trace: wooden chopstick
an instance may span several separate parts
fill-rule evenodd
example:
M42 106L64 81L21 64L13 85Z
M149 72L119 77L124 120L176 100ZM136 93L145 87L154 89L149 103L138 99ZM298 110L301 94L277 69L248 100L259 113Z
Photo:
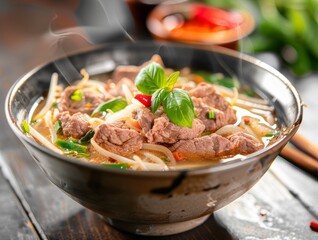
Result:
M318 147L314 144L308 140L308 139L297 133L296 133L290 141L294 145L298 148L305 152L309 154L318 160Z
M318 177L318 160L295 148L286 145L281 152L280 155L284 158L292 162L306 170L312 173L315 173Z

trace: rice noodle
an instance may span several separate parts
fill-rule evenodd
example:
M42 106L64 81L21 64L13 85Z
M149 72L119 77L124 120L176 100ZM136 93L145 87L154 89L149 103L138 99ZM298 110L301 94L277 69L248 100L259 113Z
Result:
M52 106L56 97L56 92L58 80L58 75L57 73L53 73L51 77L51 78L50 86L47 98L45 105L35 117L36 119L42 117Z
M175 158L174 158L172 153L168 148L161 145L149 144L150 143L145 143L143 144L142 145L142 149L150 150L155 151L161 152L165 154L170 161L171 164L174 165L176 164L176 162Z
M250 136L254 138L254 140L255 140L260 143L262 143L262 142L257 135L250 126L246 125L244 125L245 134L246 133L250 135Z
M99 118L89 118L88 123L89 121L90 126L94 129L100 125L101 124L105 122Z
M63 156L63 151L58 148L48 140L41 134L33 128L34 127L29 126L29 133L31 136L35 138L42 144L46 147L59 154L62 154Z
M214 85L215 89L221 93L223 95L229 97L234 98L236 94L238 99L244 100L252 102L256 104L265 105L269 106L269 103L263 99L251 97L247 96L243 94L239 94L235 92L235 89L237 90L237 88L235 88L233 90L230 89L222 86L216 85Z
M254 109L258 109L266 111L270 111L273 112L274 110L273 106L265 105L252 102L251 102L237 98L235 101L235 105L241 107L251 109L251 108Z
M122 84L122 90L124 93L126 99L128 103L129 104L130 104L133 97L133 96L127 85L128 84Z
M105 122L109 124L112 124L119 121L127 119L132 117L132 112L136 111L140 106L136 104L132 103L125 108L121 110L110 115L107 115L106 118Z
M57 134L56 133L51 119L52 117L52 113L53 112L49 111L45 114L44 118L46 125L48 128L50 132L51 138L51 142L53 143L55 142L57 138Z
M241 128L235 125L226 125L222 127L215 132L217 134L223 136L228 136L235 133L239 132L243 132L245 131Z
M92 145L95 149L98 152L102 155L116 160L122 163L126 163L130 165L133 168L138 168L140 165L140 163L131 159L124 157L106 150L98 145L94 139L91 139L91 143ZM163 167L157 164L143 162L143 165L149 170L159 170L157 171L163 170ZM142 168L141 170L143 170Z
M83 87L91 87L98 90L100 92L105 96L107 96L110 94L105 90L104 86L106 85L101 83L101 82L94 80L89 80L85 83L84 83Z
M98 145L94 139L91 139L91 143L93 147L94 147L96 151L105 156L109 158L112 158L122 163L126 163L130 165L136 165L136 161L132 160L127 158L111 152L106 150Z
M139 156L135 155L134 154L133 158L140 166L142 170L149 170L145 165Z
M169 170L169 169L162 159L161 159L155 155L151 153L144 151L142 151L142 154L152 161L161 165L162 167L163 165L164 170Z
M89 79L89 75L86 71L85 69L81 69L80 74L83 76L82 80L77 83L77 87L80 88L82 88L86 83Z

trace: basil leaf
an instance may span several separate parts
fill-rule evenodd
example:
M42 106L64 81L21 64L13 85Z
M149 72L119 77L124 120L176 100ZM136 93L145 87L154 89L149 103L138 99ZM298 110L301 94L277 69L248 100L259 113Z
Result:
M192 127L192 123L195 116L194 107L192 100L187 92L183 90L179 89L175 89L164 99L163 104L164 110L171 122L182 127L187 127L191 128Z
M170 92L166 89L164 88L160 88L162 89L159 89L153 93L151 100L151 109L154 114L158 109L160 105L169 93Z
M99 105L93 112L91 115L92 117L96 114L101 112L105 112L108 110L112 110L110 111L116 112L123 109L128 105L126 100L120 97L116 98L115 98L108 101Z
M179 71L175 71L177 72L173 72L168 78L165 84L165 88L166 86L169 90L170 91L172 90L179 77L180 73Z
M29 124L28 124L27 120L25 120L20 124L22 125L20 125L23 132L24 134L25 132L25 134L30 132Z
M163 69L159 64L155 63L152 63L147 66L141 69L141 70L138 74L135 79L135 84L138 90L143 93L147 95L151 95L157 90L163 87L165 83L166 77L165 73Z
M70 99L73 101L81 101L83 97L83 94L81 90L78 89L76 90L71 94Z

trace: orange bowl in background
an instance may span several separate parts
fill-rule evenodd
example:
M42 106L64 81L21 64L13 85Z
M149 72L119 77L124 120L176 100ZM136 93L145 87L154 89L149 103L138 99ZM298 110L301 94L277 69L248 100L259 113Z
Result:
M209 5L192 3L182 3L180 4L162 4L153 9L149 15L147 21L147 26L149 30L155 38L162 40L176 41L181 42L198 45L219 45L231 48L236 50L238 41L246 36L253 31L255 24L253 16L247 10L225 10L213 7Z

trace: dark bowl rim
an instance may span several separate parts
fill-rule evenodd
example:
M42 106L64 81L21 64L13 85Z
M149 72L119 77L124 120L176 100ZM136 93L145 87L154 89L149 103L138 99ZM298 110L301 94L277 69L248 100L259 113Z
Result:
M53 61L49 61L36 67L18 79L12 86L8 92L5 101L5 114L10 127L20 140L27 143L36 149L52 157L57 160L65 162L68 164L74 164L82 168L87 168L90 170L100 171L104 172L145 177L153 177L151 176L161 177L174 176L183 172L187 172L188 175L195 175L226 170L230 168L235 168L252 162L257 161L261 158L266 156L271 153L283 148L298 129L301 123L303 115L303 103L299 94L295 88L288 79L277 70L262 61L241 52L218 46L207 47L203 46L193 46L180 43L176 43L145 41L140 41L133 43L110 43L87 49L70 53L66 57L71 57L97 51L108 49L114 45L123 44L128 45L155 46L160 46L163 44L170 47L178 47L202 50L224 54L241 60L257 66L273 75L286 85L293 95L296 103L297 115L292 125L285 130L289 133L284 136L273 144L247 156L242 159L238 158L238 161L231 161L225 164L198 167L189 169L181 169L165 171L144 171L124 170L108 168L87 162L74 158L61 155L39 144L31 138L23 134L16 124L10 111L11 107L12 98L19 89L21 85L36 73L46 66L52 63ZM65 58L64 56L55 60L54 61L57 61Z

